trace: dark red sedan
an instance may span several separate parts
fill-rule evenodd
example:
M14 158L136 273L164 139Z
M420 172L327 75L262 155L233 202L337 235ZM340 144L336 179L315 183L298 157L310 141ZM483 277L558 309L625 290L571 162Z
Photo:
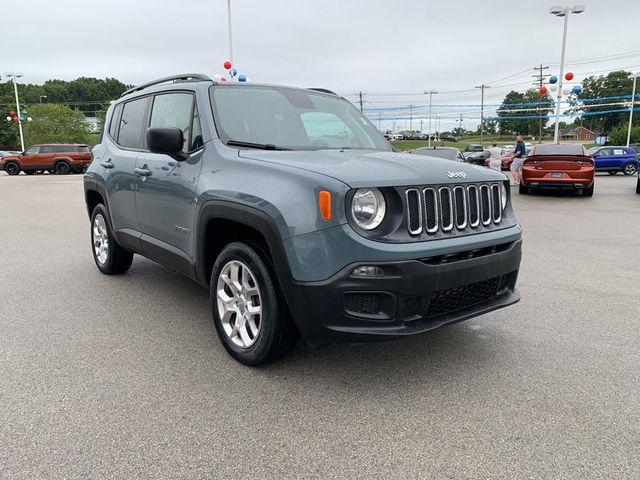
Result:
M594 162L584 147L579 144L543 144L533 147L523 165L522 170L522 177L519 189L519 194L527 194L532 189L545 189L549 188L562 189L571 189L582 192L582 196L592 196L594 191L594 183L595 167Z

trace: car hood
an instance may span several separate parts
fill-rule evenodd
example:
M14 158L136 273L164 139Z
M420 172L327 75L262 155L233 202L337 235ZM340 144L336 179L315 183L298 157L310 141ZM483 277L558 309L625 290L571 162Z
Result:
M484 167L428 156L393 152L346 150L284 151L240 150L239 155L244 158L276 163L328 176L341 181L354 188L365 187L379 187L493 181L505 180L504 175Z
M2 161L14 160L18 160L20 159L20 155L16 155L10 154L12 155L6 155L2 157L0 157Z

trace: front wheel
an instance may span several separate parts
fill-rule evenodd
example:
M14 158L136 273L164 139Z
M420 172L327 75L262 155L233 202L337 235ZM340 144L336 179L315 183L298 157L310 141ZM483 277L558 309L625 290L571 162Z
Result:
M628 175L627 176L635 174L637 172L637 168L635 164L630 162L626 164L625 163L623 170L624 175Z
M14 162L8 162L5 166L5 171L6 171L8 175L18 175L20 172L20 168L18 164Z
M133 258L133 254L123 249L117 242L113 234L105 207L101 204L98 204L93 211L91 219L91 231L92 251L95 262L101 272L109 275L114 274L120 274L125 272L130 268Z
M210 295L213 321L218 334L227 352L241 363L248 365L258 365L275 360L285 355L294 347L299 335L296 327L289 313L275 277L264 254L258 249L243 243L235 242L226 246L219 255L213 267L210 284Z

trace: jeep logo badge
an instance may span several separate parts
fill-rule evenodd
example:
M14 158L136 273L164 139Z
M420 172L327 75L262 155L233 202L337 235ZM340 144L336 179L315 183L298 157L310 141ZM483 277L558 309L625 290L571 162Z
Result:
M452 179L455 178L460 178L465 179L466 177L466 173L464 172L455 172L447 171L447 176Z

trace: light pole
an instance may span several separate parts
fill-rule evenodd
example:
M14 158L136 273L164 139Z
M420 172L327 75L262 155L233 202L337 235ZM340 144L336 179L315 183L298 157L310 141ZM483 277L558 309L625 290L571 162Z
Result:
M21 77L24 75L21 73L6 73L5 76L10 77L13 83L16 105L16 114L18 118L18 122L19 132L22 152L25 150L22 126L21 117L20 118L21 113L18 94L16 79Z
M45 98L46 100L47 96L45 95L40 95L39 99L39 103L42 104L42 99Z
M231 0L227 0L228 18L228 23L229 45L229 60L232 64L233 66L233 57L232 38L232 34L231 13Z
M481 112L480 133L480 143L482 146L483 142L483 132L484 110L484 92L485 88L489 88L489 86L483 84L479 86L474 87L481 89Z
M630 110L628 130L627 136L626 147L629 147L630 143L631 134L633 117L634 105L636 90L636 83L637 79L640 75L640 73L635 73L628 77L633 79L633 84Z
M551 14L560 17L564 17L563 39L560 65L558 91L556 109L556 117L554 135L554 143L558 143L559 129L560 106L562 95L562 91L564 71L564 65L566 44L568 20L568 16L572 13L577 14L584 12L586 7L583 5L576 5L574 6L554 6L550 7L549 12Z
M431 130L432 108L432 95L438 93L437 91L433 91L432 90L424 92L429 95L429 107L428 128L428 145L430 148L431 144L431 134L432 130Z

